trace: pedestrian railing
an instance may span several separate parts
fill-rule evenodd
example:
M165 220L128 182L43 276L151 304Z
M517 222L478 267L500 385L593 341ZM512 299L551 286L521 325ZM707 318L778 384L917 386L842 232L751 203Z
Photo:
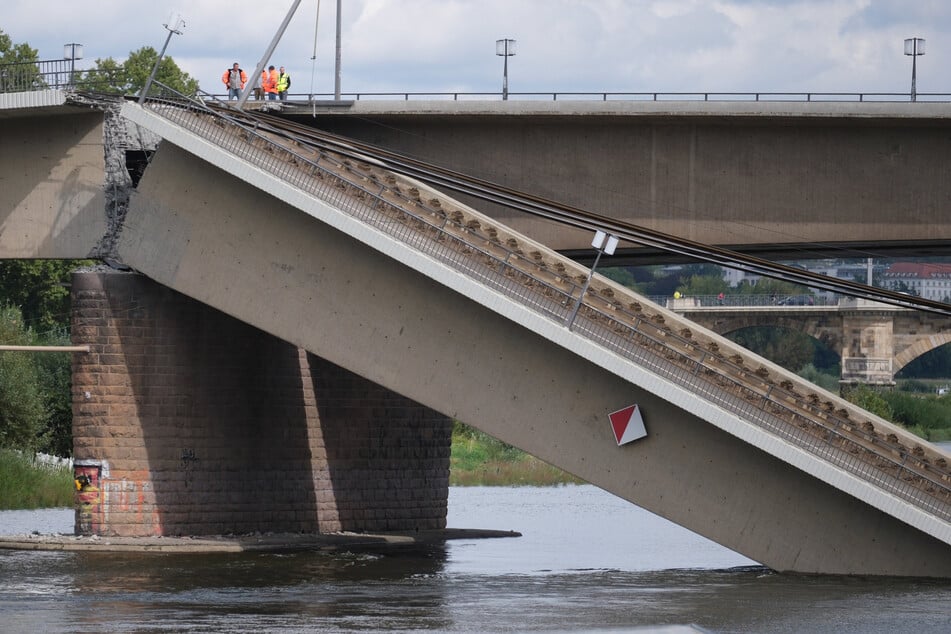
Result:
M892 494L946 521L951 521L951 477L945 457L895 434L891 427L884 427L811 391L807 383L792 375L774 376L741 350L723 350L688 321L672 324L650 301L606 284L595 284L583 292L587 270L553 252L541 249L482 216L465 212L426 194L384 169L322 149L308 140L257 122L252 114L221 108L211 109L206 102L158 96L145 100L145 108L311 195L422 252L562 325L590 340L731 413Z
M876 92L864 93L829 92L592 92L508 92L507 99L511 101L658 102L745 102L749 103L766 102L795 102L896 103L912 101L909 93ZM331 93L288 93L287 102L298 103L370 101L501 101L507 98L499 92L346 92L341 94ZM951 93L916 93L916 102L951 103ZM227 94L210 95L213 99L226 100Z
M427 91L382 92L359 91L340 93L288 93L288 100L293 103L312 102L394 100L411 101L500 101L505 99L515 101L603 101L684 102L877 102L885 103L912 101L910 93L888 92L844 92L826 91L804 92L741 92L719 91L689 92L667 91L587 91L509 92L505 96L502 92ZM56 89L70 89L114 93L122 93L127 86L127 82L115 72L98 69L79 70L75 68L75 60L64 59L0 64L0 93ZM951 103L951 93L926 93L916 92L915 102ZM227 94L207 95L210 100L227 100Z
M74 60L46 60L37 62L0 64L0 93L8 93L63 89L120 94L124 82L118 71L92 70L84 71L75 69Z

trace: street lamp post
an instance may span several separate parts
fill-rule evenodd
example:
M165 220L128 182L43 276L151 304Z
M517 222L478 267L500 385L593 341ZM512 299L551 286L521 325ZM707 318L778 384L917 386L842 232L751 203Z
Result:
M516 40L512 39L500 39L496 41L496 56L503 56L504 61L503 72L503 77L502 100L508 100L508 84L507 61L509 56L514 56L516 52Z
M912 66L911 93L910 92L911 101L915 103L917 94L916 89L916 57L925 54L925 38L909 38L904 40L904 54L908 56L912 56L913 61Z
M597 251L597 255L583 286L579 297L566 324L569 331L571 330L574 321L584 300L592 278L600 259L603 254L613 255L619 242L619 237L597 230L591 244Z
M335 48L335 61L334 98L338 102L341 98L341 10L341 0L337 0L336 7L336 25Z
M68 43L64 45L64 59L71 61L68 85L72 86L74 82L75 66L75 60L83 58L83 45L76 43Z
M185 26L185 21L178 13L172 13L169 17L167 23L162 26L168 30L168 35L151 73L142 90L138 103L140 104L144 103L145 99L156 76L168 45L173 34L181 34Z

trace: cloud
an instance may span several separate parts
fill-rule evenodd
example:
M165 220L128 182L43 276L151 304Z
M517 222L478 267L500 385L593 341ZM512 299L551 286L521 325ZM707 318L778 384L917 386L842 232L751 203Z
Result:
M511 92L697 91L822 91L826 92L907 91L911 61L901 53L903 38L917 36L928 39L927 55L918 60L919 92L951 91L951 68L943 62L951 45L951 3L941 0L683 0L342 0L342 81L344 91L443 91L500 92L503 60L495 54L495 39L517 39L517 54L508 60ZM237 59L250 72L263 55L292 2L265 4L243 0L202 0L191 3L101 1L86 3L46 0L40 21L34 1L6 0L0 26L16 42L28 42L46 58L60 58L64 42L83 42L88 66L97 58L125 59L129 52L147 45L159 50L168 34L161 26L178 6L186 21L185 33L171 40L168 53L207 90L219 91L221 71ZM322 0L318 23L315 2L302 3L269 61L289 67L299 91L332 92L334 77L336 1ZM319 25L316 59L314 55L315 25Z

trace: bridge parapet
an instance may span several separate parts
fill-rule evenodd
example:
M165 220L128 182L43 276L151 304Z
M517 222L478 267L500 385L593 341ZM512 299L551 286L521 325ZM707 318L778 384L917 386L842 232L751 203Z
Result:
M910 502L945 521L951 518L951 480L942 456L919 444L920 457L908 453L917 441L911 435L872 416L720 338L704 333L684 319L599 276L583 298L579 294L586 270L549 249L506 230L492 220L460 206L435 192L389 173L365 161L314 148L313 141L275 129L238 121L234 113L213 113L204 108L157 100L146 102L148 110L271 173L402 242L560 324L566 324L577 303L582 302L573 331L742 418ZM129 118L141 117L137 106L127 105Z

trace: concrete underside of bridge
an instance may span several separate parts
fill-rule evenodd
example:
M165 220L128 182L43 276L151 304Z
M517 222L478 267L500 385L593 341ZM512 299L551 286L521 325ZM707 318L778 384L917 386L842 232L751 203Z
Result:
M822 573L951 577L951 550L947 545L738 439L644 388L630 383L405 266L166 142L159 150L134 195L118 246L122 260L149 278L386 389L448 416L475 426L622 497L777 570ZM640 404L648 430L647 439L618 448L606 415L632 403ZM171 458L183 471L192 462L184 452ZM111 468L125 469L118 455Z
M106 208L103 130L103 112L75 107L60 107L55 115L34 113L0 117L0 254L5 258L88 258L106 231Z

